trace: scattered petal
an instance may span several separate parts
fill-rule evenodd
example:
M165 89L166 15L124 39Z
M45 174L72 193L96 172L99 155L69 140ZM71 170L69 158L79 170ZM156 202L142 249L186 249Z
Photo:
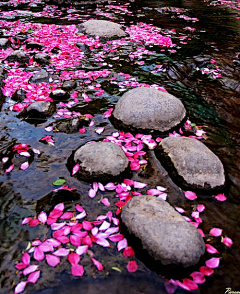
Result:
M197 197L196 193L195 193L191 191L185 191L185 197L189 200L195 200Z
M88 248L88 245L81 245L83 246L79 246L76 250L76 253L79 255L81 255L87 252Z
M73 266L72 264L71 271L71 272L73 276L83 276L84 272L84 270L83 266L78 264L74 264Z
M231 247L233 243L233 241L228 237L224 237L222 240L222 244L223 242L226 246Z
M132 260L128 262L127 267L128 272L136 272L138 268L138 266L135 260Z
M105 205L105 206L110 207L110 203L108 198L104 197L106 198L103 198L100 202Z
M68 256L68 255L70 251L70 250L65 248L61 248L57 250L53 253L55 256L60 256L65 257L63 256Z
M117 246L118 250L118 251L122 251L121 250L126 248L128 245L127 239L125 238L123 239L120 241L119 241Z
M48 264L49 265L53 267L54 267L58 264L60 263L60 258L58 256L50 255L46 255L46 260Z
M205 282L205 278L203 273L201 272L194 272L189 275L193 278L193 279L196 284L201 284Z
M224 201L228 199L224 196L226 195L220 194L218 194L215 198L219 201Z
M218 237L222 235L222 229L216 228L212 228L209 233L211 235L215 237Z
M217 268L219 266L220 262L220 258L214 257L210 259L205 262L206 266L212 269L213 268Z
M199 268L200 272L204 274L205 276L209 276L213 274L214 272L212 269L206 266L203 266Z
M16 294L23 292L28 282L27 281L23 281L21 282L15 287L15 291L13 292Z
M98 270L101 271L103 270L103 266L100 262L93 258L91 258L91 259Z
M23 270L23 275L25 276L31 273L36 271L37 270L39 266L37 265L29 265L28 267Z
M80 167L80 166L81 165L77 164L73 167L72 171L72 175L75 175L78 171Z
M47 214L43 211L38 215L38 219L41 223L45 224L47 220Z
M219 253L216 248L215 249L212 245L208 244L205 244L207 252L211 254Z
M80 256L76 253L72 252L74 253L70 253L68 256L68 260L71 265L75 265L79 263L80 259Z

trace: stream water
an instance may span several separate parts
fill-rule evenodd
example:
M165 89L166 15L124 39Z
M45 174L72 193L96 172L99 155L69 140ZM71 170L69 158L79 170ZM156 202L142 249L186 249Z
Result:
M180 98L186 107L189 119L207 132L203 141L222 161L226 171L227 181L225 192L227 200L221 203L209 195L199 195L194 203L183 198L179 199L170 189L168 200L172 205L181 206L190 215L196 204L203 204L207 207L202 216L203 222L200 227L207 234L212 227L223 228L223 236L229 236L233 241L233 246L225 247L219 240L208 235L206 236L218 250L221 258L220 265L194 293L211 294L225 293L227 287L240 292L240 219L239 215L240 205L239 195L240 187L240 77L238 53L240 54L240 21L237 10L225 5L218 5L221 1L206 2L198 0L186 1L144 1L134 0L128 3L119 1L109 1L108 5L114 5L126 9L121 9L103 4L90 4L73 9L44 8L45 4L32 1L31 5L20 1L0 2L0 20L12 23L18 20L25 24L35 23L65 25L78 24L90 18L112 20L127 27L142 22L162 29L161 33L171 37L173 42L177 44L175 53L161 48L147 48L155 54L143 54L142 58L128 59L133 47L129 45L121 48L120 60L105 55L101 65L92 58L99 49L86 50L85 70L98 70L109 69L117 75L121 72L131 75L130 81L165 87L168 92ZM94 116L95 125L84 133L47 133L45 128L56 121L53 117L40 124L31 124L17 117L17 113L8 108L15 103L10 97L4 99L0 115L0 158L8 156L12 158L15 166L12 172L5 173L6 166L0 162L0 294L13 293L15 285L20 281L14 266L20 259L29 241L42 237L49 232L41 226L33 228L21 225L22 218L32 217L43 210L48 212L56 204L62 201L61 194L57 200L52 197L51 191L56 188L52 183L60 177L65 179L68 186L77 189L77 194L71 193L63 198L66 209L71 209L79 201L87 212L87 220L95 220L98 215L116 211L113 192L99 192L93 200L87 196L91 185L72 176L67 164L69 156L81 145L92 140L102 140L118 130L102 114L112 107L128 87L122 87L117 84L109 84L109 77L99 77L93 82L100 84L105 93L97 97L92 90L87 93L92 100L87 103L79 101L71 110ZM127 261L114 245L109 248L98 247L93 249L96 258L103 263L106 270L99 272L89 264L89 258L83 256L81 263L87 272L81 279L72 277L66 261L53 269L43 264L41 277L37 283L26 287L25 293L44 294L57 293L61 294L72 293L94 294L107 292L111 293L152 294L166 293L164 273L158 274L156 268L146 267L147 262L137 244L131 244L135 251L139 270L130 274L126 269ZM146 169L133 173L134 180L148 183L149 189L159 185L168 185L159 176L154 165L149 163ZM29 169L23 170L19 168L23 162L22 155L13 155L12 147L17 144L28 144L33 148L40 150L40 154L31 153ZM210 74L202 74L199 69L212 68L213 64L217 66L217 72L222 75L214 79ZM43 144L40 139L49 134L53 136L56 145ZM101 198L108 196L112 205L108 208L100 203ZM81 92L84 82L79 78L76 90ZM130 79L125 76L117 76L118 82ZM104 126L104 131L99 134L94 130ZM5 29L1 36L9 36L9 32ZM178 288L176 293L189 292ZM53 76L60 73L52 71Z

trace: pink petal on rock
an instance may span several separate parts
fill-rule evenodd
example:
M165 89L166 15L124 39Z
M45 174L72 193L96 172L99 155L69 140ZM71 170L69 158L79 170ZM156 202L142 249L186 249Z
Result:
M183 208L179 207L175 207L176 210L180 213L185 213L186 212Z
M84 210L83 212L79 214L74 218L79 219L81 219L85 217L86 216L86 212Z
M195 200L197 197L196 193L195 193L191 191L185 191L185 197L189 200Z
M104 127L100 127L96 129L95 132L99 134L100 134L104 131Z
M15 267L16 269L21 270L27 267L29 265L24 264L26 263L21 262L15 265Z
M47 214L43 211L38 215L38 219L41 223L45 224L47 220Z
M67 212L63 214L60 218L61 219L71 219L73 217L73 213L71 212Z
M189 288L189 289L194 290L198 289L198 287L196 283L192 280L185 278L183 280L183 284Z
M206 266L212 269L213 268L217 268L219 266L220 262L220 258L214 257L210 259L205 262Z
M194 272L190 274L190 275L193 279L196 284L201 284L205 282L205 278L203 273L199 272Z
M226 237L222 239L222 244L223 242L226 246L231 247L233 243L233 241L228 237Z
M81 238L75 235L71 235L70 237L70 241L72 245L76 246L80 246L81 244Z
M72 265L71 270L72 275L75 276L83 276L84 272L84 269L82 265L76 264L74 265Z
M37 265L29 265L28 267L24 269L23 274L25 276L31 273L36 271L37 270L39 266Z
M76 253L79 255L81 255L87 252L89 246L87 245L81 245L83 246L79 246L76 250Z
M98 270L101 271L103 270L103 266L100 262L93 258L91 258L91 259Z
M208 244L205 244L207 252L211 254L219 253L216 248L215 249L212 245Z
M103 247L110 247L110 243L105 239L97 239L96 241L96 245L97 244Z
M124 258L125 257L130 257L130 258L134 257L135 253L131 246L126 247L123 251Z
M66 223L64 222L62 223L52 223L51 225L51 229L54 230L58 230L64 227Z
M27 157L30 157L31 156L29 152L25 151L21 152L20 151L19 155Z
M5 173L11 172L13 170L14 166L14 164L12 164L9 168L5 170ZM19 293L20 293L20 292L19 291Z
M222 235L222 229L216 228L212 228L209 233L211 235L215 237L218 237Z
M83 221L82 223L83 229L87 230L85 231L90 231L93 227L91 223L92 222L87 221Z
M34 283L32 284L36 283L40 276L40 271L36 271L32 273L28 276L28 280L26 280L30 283Z
M167 188L160 186L156 186L156 187L159 191L163 192L167 190Z
M133 183L133 187L136 188L141 189L147 186L147 184L145 183L143 183L135 181Z
M118 250L118 251L122 251L121 250L126 248L128 245L127 239L125 238L123 239L120 241L119 241L117 246Z
M33 256L35 260L40 261L42 261L44 258L44 252L38 247L36 247L34 251L34 252Z
M68 256L68 260L71 265L75 265L79 263L80 259L80 256L76 253L70 253Z
M60 256L65 257L63 256L68 256L70 252L70 250L65 248L61 248L57 250L53 253L55 256Z
M47 239L43 244L44 244L55 247L58 247L62 244L60 242L53 238L49 238L51 239Z
M220 194L218 194L215 198L219 201L224 201L228 199L224 196L226 195Z
M197 211L199 212L203 212L205 210L205 206L203 204L199 204L198 206L197 204Z
M110 190L115 190L116 187L114 183L110 182L104 186L105 189Z
M160 195L162 192L157 189L150 189L148 190L147 190L146 194L149 195L154 195L152 196Z
M40 223L38 219L34 219L30 220L28 224L30 227L34 227L38 225Z
M99 228L100 231L104 231L108 229L110 227L110 223L106 221L104 221Z
M198 230L202 237L205 237L205 235L203 231L201 231L203 230L198 228Z
M51 211L49 215L50 218L59 218L63 213L63 211L61 210L53 208L55 209Z
M90 188L88 192L88 196L91 198L94 198L96 195L96 191L94 189Z
M165 289L168 294L172 294L175 293L176 289L177 289L177 285L175 284L173 280L171 280L169 281L164 283Z
M128 272L136 272L138 268L138 266L135 260L132 260L128 262L127 267Z
M83 207L82 207L78 204L76 204L76 210L79 212L84 212L85 211Z
M108 237L112 242L118 242L124 239L123 235L121 234L114 234L116 235L112 235Z
M30 263L30 255L26 252L25 252L22 257L22 261L25 265L29 265Z
M55 238L63 244L65 244L69 243L69 238L66 236L58 236L60 237Z
M48 264L49 265L53 267L54 267L58 264L60 263L60 258L58 256L50 255L46 255L46 260Z
M32 218L26 217L25 217L22 222L21 225L28 224L31 219Z
M214 272L212 269L206 266L203 266L199 268L200 272L204 274L205 276L209 276L213 274Z
M58 204L53 208L61 211L65 210L64 209L64 203L63 202Z
M100 202L105 205L105 206L110 207L110 203L108 198L104 197L106 198L103 198Z
M73 167L72 171L72 175L75 175L78 171L80 167L80 166L81 165L77 164Z
M14 294L17 294L23 292L28 282L27 281L23 281L19 283L15 288Z
M22 163L20 167L20 169L25 170L29 167L29 164L27 160L26 162Z

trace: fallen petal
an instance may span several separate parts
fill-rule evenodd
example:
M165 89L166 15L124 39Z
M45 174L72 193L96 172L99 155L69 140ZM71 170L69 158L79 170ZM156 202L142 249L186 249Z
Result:
M212 228L209 233L211 235L215 237L218 237L222 235L222 229L216 228Z
M37 265L32 265L28 266L28 267L24 269L23 274L25 276L31 273L36 271L37 270L39 266Z
M127 247L128 245L127 239L125 238L123 239L120 241L119 241L117 246L118 250L119 251Z
M19 283L15 288L15 289L14 293L17 294L23 292L28 282L29 281L23 281Z
M165 289L168 294L172 294L175 293L176 289L177 289L177 285L172 282L172 280L169 281L164 283Z
M65 248L61 248L57 250L53 253L55 256L63 256L61 257L65 256L68 256L70 251L70 250Z
M49 265L53 267L54 267L58 264L60 263L60 258L58 256L50 255L46 255L46 260L48 264Z
M38 247L36 247L34 251L34 252L33 256L35 260L40 261L42 261L44 258L44 252Z
M43 211L38 215L38 219L41 223L45 224L47 220L47 214Z
M108 198L104 197L106 198L103 198L100 202L105 205L105 206L110 207L110 203Z
M211 254L219 253L216 248L215 249L212 245L208 244L205 244L207 252Z
M79 255L81 255L87 252L88 248L88 245L81 245L83 246L79 246L76 250L76 253Z
M215 198L219 201L224 201L228 199L224 196L226 195L220 194L218 194Z
M23 163L22 163L20 167L20 169L25 170L29 167L29 165L28 161Z
M185 191L185 197L189 200L195 200L197 197L196 193L195 193L191 191Z
M137 271L138 267L138 266L135 260L130 261L128 262L127 267L128 272L133 272Z
M71 265L75 265L79 263L80 259L80 256L76 253L70 253L68 256L68 260Z
M197 208L198 212L203 212L205 210L205 206L203 204L199 204L198 206L197 204Z
M203 273L199 272L194 272L190 274L190 275L193 279L196 284L201 284L205 282L205 278Z
M228 237L226 237L222 239L222 244L223 242L226 246L231 247L233 243L233 241Z
M11 172L13 170L14 166L14 164L12 164L9 168L5 170L5 173ZM19 291L18 293L20 293Z
M200 272L204 274L205 276L209 276L213 274L214 272L212 269L206 266L203 266L199 268Z
M76 264L74 265L72 265L71 270L72 275L75 276L83 276L84 272L84 269L82 265Z
M206 266L212 269L213 268L217 268L219 266L220 262L220 258L214 257L210 259L205 262Z
M80 167L80 166L81 165L77 164L73 167L72 171L72 175L76 174L78 171Z
M101 271L103 270L103 266L100 262L93 258L91 258L91 259L98 270Z
M36 283L40 276L40 271L36 271L32 273L28 276L28 280L27 281L34 284L35 283Z

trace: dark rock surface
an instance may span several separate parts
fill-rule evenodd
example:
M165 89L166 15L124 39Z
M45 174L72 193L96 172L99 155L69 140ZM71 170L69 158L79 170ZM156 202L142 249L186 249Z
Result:
M165 92L157 90L152 88L147 88L141 87L130 90L123 95L116 104L113 112L113 116L115 120L120 122L127 127L132 127L139 130L152 130L162 132L166 132L180 124L186 115L186 111L181 101L177 98Z
M31 104L24 110L20 113L20 117L21 116L27 117L27 119L37 120L39 119L43 119L49 117L55 112L56 106L52 103L48 101L36 101L38 102L34 102Z
M121 217L123 222L131 233L141 240L143 248L147 250L152 257L159 261L164 265L178 265L186 267L196 265L205 251L205 244L198 230L191 224L185 221L183 217L169 204L167 202L153 196L143 195L145 196L137 196L128 201L126 205L123 207Z
M47 64L51 62L49 62L50 56L44 53L37 53L36 55L35 53L34 59L37 63L42 64Z
M5 49L10 46L11 43L9 39L5 38L0 38L0 49Z
M117 145L113 143L107 142L96 142L94 143L86 144L77 149L74 154L74 162L79 163L80 167L78 173L81 178L86 180L101 179L104 181L113 177L118 176L122 173L128 168L129 162L123 150Z
M84 115L83 117L78 117L66 119L60 120L56 123L55 129L57 129L57 131L62 132L69 134L73 133L77 133L81 127L86 126L89 124L89 119L85 118L84 119Z
M7 58L6 60L9 62L20 62L18 63L22 66L25 66L26 62L28 65L29 61L29 56L27 54L20 50L16 50L10 54Z
M217 156L206 146L203 143L196 139L184 137L169 137L162 140L155 151L157 157L169 173L175 178L176 178L179 185L183 187L201 191L216 190L223 188L225 181L225 175L223 165Z
M66 91L72 90L72 89L76 88L77 84L75 80L68 80L64 81L62 86L61 88Z
M49 80L49 73L45 70L41 69L43 70L41 70L33 75L30 80L31 83L33 83L37 84L43 82L48 82Z
M34 42L29 42L26 44L26 48L29 49L33 49L42 50L44 46L45 45L40 44L42 43Z
M50 97L57 101L59 101L66 100L70 98L70 94L64 90L62 89L57 89L55 90L50 93Z
M103 40L117 39L118 38L124 37L127 35L123 30L121 26L121 25L114 23L110 21L102 20L90 20L85 22L79 26L79 29L90 36L99 36L100 39Z

